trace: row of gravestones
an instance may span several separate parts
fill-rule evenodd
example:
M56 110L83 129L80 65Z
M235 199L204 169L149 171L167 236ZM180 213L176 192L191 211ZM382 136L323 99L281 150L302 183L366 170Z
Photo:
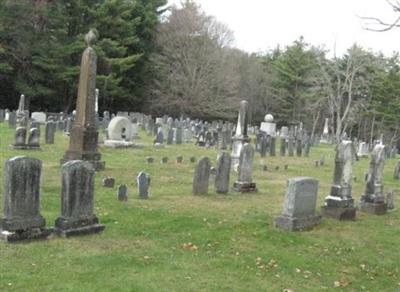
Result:
M310 141L306 141L291 139L281 138L280 139L280 156L284 157L287 155L291 157L295 156L295 152L297 157L301 157L303 154L306 158L309 156L311 145ZM276 156L276 146L277 138L263 134L259 134L256 138L256 148L262 157L266 157L267 153L271 156Z
M4 215L0 220L0 238L6 241L11 242L23 240L42 239L54 234L64 237L101 232L105 227L99 223L98 219L93 212L94 206L94 181L95 171L92 165L87 162L76 160L65 163L62 167L61 214L56 220L54 228L47 228L45 219L40 213L40 182L42 167L42 163L40 160L23 156L17 156L6 161L4 172Z
M275 225L282 229L292 231L307 229L319 224L322 216L316 213L316 207L318 188L318 181L312 178L304 177L289 179L287 191L284 203L282 215L275 219ZM356 155L351 141L343 141L337 146L335 161L334 178L330 193L325 199L325 203L321 210L324 217L340 220L355 220L356 216L356 209L352 195L352 166ZM384 215L388 209L394 209L394 192L389 192L385 198L383 191L383 173L385 161L385 145L376 145L372 154L364 193L361 197L359 209L363 212L378 215Z
M30 128L28 132L27 127L17 127L15 134L15 143L11 146L15 149L26 149L35 150L40 149L40 126L33 123L31 123ZM54 144L55 133L57 129L57 125L54 121L50 121L45 123L45 144ZM27 139L27 134L29 135Z
M147 163L154 163L155 159L153 158L155 157L149 156L145 158ZM165 157L161 157L160 162L162 164L168 163L169 159L168 157L164 156ZM179 155L180 156L176 156L176 163L179 163L177 164L183 163L183 156ZM196 157L193 156L189 158L189 160L191 163L195 163L196 161Z
M214 183L215 191L222 194L229 192L230 186L230 173L232 164L232 160L230 154L226 152L222 152L217 158L215 170L211 165L210 159L207 157L202 157L198 162L195 168L192 189L192 193L195 195L200 195L207 194L209 186L210 176L213 170L215 171L215 179ZM239 160L238 170L238 177L233 186L234 191L245 193L257 191L256 184L252 181L252 176L254 153L254 148L247 142L242 148Z
M139 198L142 199L148 199L149 197L149 190L151 179L150 180L150 175L142 171L138 175L136 179L137 183ZM120 201L127 201L128 199L128 190L127 185L123 184L118 186L117 191L117 199ZM104 177L102 183L103 187L110 188L114 188L115 182L115 178L111 177Z

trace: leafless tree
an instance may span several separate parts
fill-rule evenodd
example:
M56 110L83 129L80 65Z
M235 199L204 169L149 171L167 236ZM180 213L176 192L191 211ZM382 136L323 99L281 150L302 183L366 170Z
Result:
M361 17L361 18L364 22L364 29L366 30L378 32L382 32L391 30L394 28L400 27L400 16L397 16L394 20L388 21L382 20L381 18L375 17ZM398 15L400 12L400 1L396 0L386 0L386 1L394 12Z

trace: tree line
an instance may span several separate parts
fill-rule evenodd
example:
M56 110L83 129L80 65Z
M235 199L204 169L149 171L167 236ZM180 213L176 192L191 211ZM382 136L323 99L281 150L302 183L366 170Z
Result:
M79 70L79 59L84 47L83 36L91 27L97 30L99 40L95 47L99 55L97 84L100 91L100 110L116 111L120 110L141 111L155 115L169 114L177 117L183 115L206 119L235 119L239 100L248 99L251 109L251 121L257 125L267 113L272 113L280 126L302 122L311 135L320 134L325 118L330 119L330 131L337 142L344 134L370 142L383 134L387 143L397 143L399 135L400 81L399 54L388 57L354 45L342 56L329 56L327 49L309 44L301 37L288 46L257 54L249 54L233 47L234 35L227 26L203 12L199 6L192 1L185 1L179 6L166 7L166 0L73 0L69 1L45 0L2 0L0 5L0 100L3 107L15 108L20 93L26 94L31 110L70 111L74 108Z

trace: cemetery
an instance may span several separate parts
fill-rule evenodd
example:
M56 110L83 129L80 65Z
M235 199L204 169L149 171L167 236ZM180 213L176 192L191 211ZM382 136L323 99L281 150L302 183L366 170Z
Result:
M129 66L119 58L107 64L105 45L117 55L116 42L101 36L98 30L89 28L75 39L79 49L79 61L76 65L74 93L68 93L69 109L57 111L57 104L39 104L30 91L14 93L12 103L0 98L0 232L0 291L330 291L400 291L400 214L399 210L400 172L398 113L385 113L380 102L368 104L359 96L355 105L350 97L353 84L349 85L341 92L340 105L323 97L306 105L293 101L289 109L270 105L262 109L252 94L213 102L205 98L193 111L174 103L174 97L160 107L144 103L128 98L120 90L112 102L106 100L124 83L118 74ZM200 12L194 2L186 1L180 9L172 5L172 13ZM135 5L116 1L123 7L136 11ZM0 4L0 12L19 5ZM105 77L103 70L119 68ZM104 1L111 14L113 2ZM366 105L377 108L364 112ZM128 62L136 62L139 54ZM287 107L290 102L280 104Z

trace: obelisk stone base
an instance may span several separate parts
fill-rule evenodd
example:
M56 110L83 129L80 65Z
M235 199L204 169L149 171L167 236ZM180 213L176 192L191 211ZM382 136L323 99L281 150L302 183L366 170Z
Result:
M360 211L363 212L375 215L383 215L387 213L387 204L383 202L377 203L365 202L361 201L360 206Z

